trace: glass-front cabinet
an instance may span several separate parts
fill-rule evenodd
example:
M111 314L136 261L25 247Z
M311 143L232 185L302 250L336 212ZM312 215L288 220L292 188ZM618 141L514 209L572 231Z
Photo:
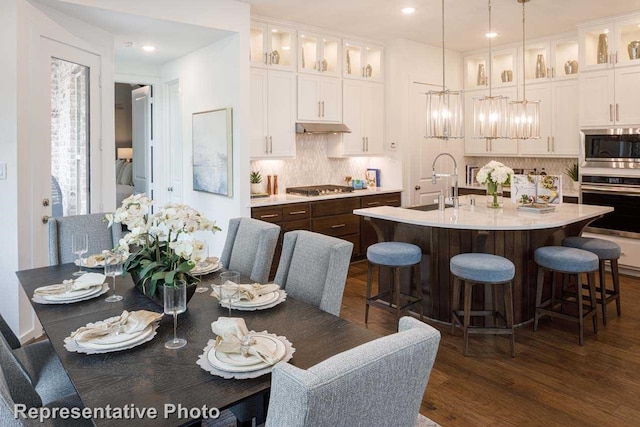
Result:
M341 40L338 38L300 31L298 37L298 44L299 48L298 59L298 72L315 74L318 73L329 76L339 77L341 70L341 56L340 52L341 46Z
M487 88L489 84L489 77L493 88L513 86L517 83L517 48L509 48L492 52L492 60L490 64L489 59L489 53L482 53L468 56L464 58L464 84L465 90L474 90Z
M383 70L383 47L372 45L354 41L344 40L343 53L344 51L343 66L343 77L355 79L363 79L375 81L384 81Z
M525 64L524 77L527 83L532 83L541 82L547 80L554 80L572 78L576 78L579 71L579 58L578 49L579 45L576 37L571 37L530 43L525 48Z
M611 21L580 27L581 63L584 70L592 70L631 65L640 65L640 15L615 21Z
M252 22L250 33L250 66L295 71L296 67L296 32L294 29L280 26L256 22Z

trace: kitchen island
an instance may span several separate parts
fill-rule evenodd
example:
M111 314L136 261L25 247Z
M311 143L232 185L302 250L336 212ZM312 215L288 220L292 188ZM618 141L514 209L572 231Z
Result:
M354 210L354 214L362 216L371 223L377 234L379 241L397 241L413 243L421 247L424 255L421 266L424 314L430 318L445 322L450 322L453 277L449 270L449 259L458 253L477 252L490 253L506 257L515 264L516 270L514 281L514 312L516 325L533 319L535 311L535 289L537 269L533 256L535 249L542 246L559 245L565 237L578 235L592 221L612 211L611 207L575 204L564 204L557 206L554 212L543 213L519 211L516 205L506 200L503 208L493 209L479 204L485 199L477 197L478 205L470 206L470 196L462 196L460 208L448 208L443 211L392 207L385 206ZM491 309L492 301L478 289L474 289L473 309ZM403 280L403 284L408 286L409 280Z

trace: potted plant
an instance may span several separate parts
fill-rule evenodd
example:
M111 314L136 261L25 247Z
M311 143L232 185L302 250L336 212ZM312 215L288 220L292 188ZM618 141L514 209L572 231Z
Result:
M169 203L152 215L150 209L153 201L144 194L135 194L125 199L115 213L105 215L109 227L114 223L121 223L128 227L129 232L121 238L116 248L126 254L124 269L132 275L136 288L160 305L164 304L161 291L163 285L175 285L179 281L186 281L188 285L188 294L193 295L197 278L190 274L195 265L206 257L204 242L194 238L192 233L199 230L215 232L221 230L214 222L207 219L196 210L186 205Z
M573 190L578 191L580 187L579 182L579 170L577 162L572 164L565 169L565 173L572 181L572 186Z
M262 177L259 171L251 171L250 174L251 194L255 194L262 193Z

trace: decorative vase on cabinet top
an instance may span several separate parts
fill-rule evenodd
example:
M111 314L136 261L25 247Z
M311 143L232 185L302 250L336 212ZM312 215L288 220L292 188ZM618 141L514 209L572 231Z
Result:
M506 69L508 70L503 70L501 74L501 78L502 82L506 83L507 82L511 82L513 78L513 74L512 70L510 70Z
M572 74L577 74L578 70L578 62L575 60L571 60L566 62L564 66L565 74L569 75Z
M629 58L632 60L639 59L640 57L640 40L634 40L636 41L632 41L628 44L628 48Z
M486 76L484 64L479 64L478 66L477 79L477 85L480 86L486 86L487 82L487 78Z
M546 68L544 56L543 54L539 54L537 55L536 68L535 77L538 78L545 78L546 76Z
M600 34L598 39L597 58L597 63L599 64L608 63L608 37L606 33Z

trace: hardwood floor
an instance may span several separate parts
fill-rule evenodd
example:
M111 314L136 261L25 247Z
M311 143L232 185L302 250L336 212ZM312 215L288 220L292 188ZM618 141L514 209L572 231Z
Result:
M509 356L509 338L496 336L470 336L469 357L462 356L462 332L450 335L450 327L430 321L426 321L441 331L442 337L438 354L421 407L421 413L444 426L640 426L640 279L621 275L622 316L617 318L613 302L608 307L608 325L604 327L599 313L599 333L594 335L590 320L585 326L585 346L578 346L577 325L560 319L541 319L537 333L533 333L531 323L516 329L516 359ZM351 264L340 315L352 322L364 325L366 277L366 261ZM371 308L368 327L381 334L389 334L397 331L395 316L384 310Z

